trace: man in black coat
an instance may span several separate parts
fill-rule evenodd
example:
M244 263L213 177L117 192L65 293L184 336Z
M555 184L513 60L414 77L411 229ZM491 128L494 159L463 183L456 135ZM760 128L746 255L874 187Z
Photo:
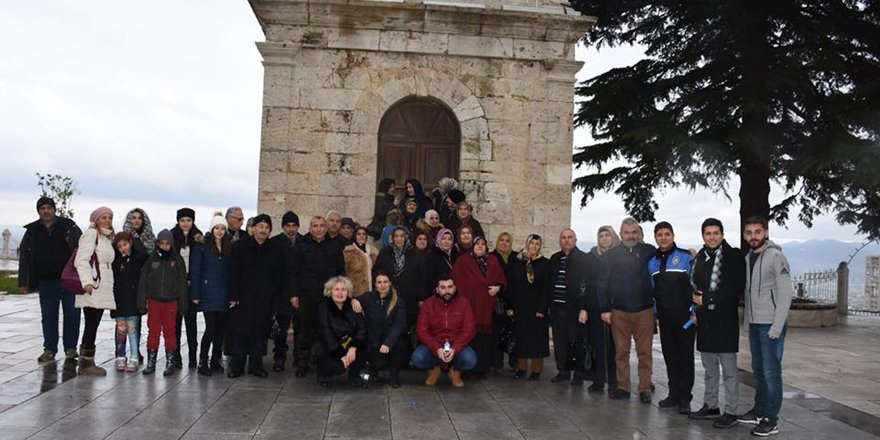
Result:
M275 327L273 355L274 354L273 371L279 372L284 371L286 358L289 348L287 342L287 336L292 319L296 319L296 312L290 303L288 295L279 295L275 302ZM286 270L286 274L294 274L296 264L294 253L295 247L303 241L304 237L298 233L300 223L298 215L291 211L287 211L282 217L282 232L268 240L273 244L280 247L284 256Z
M259 214L254 221L253 236L241 239L233 245L230 257L228 299L230 303L226 344L226 352L230 357L228 377L235 378L245 373L245 360L249 356L248 367L250 374L263 378L269 376L262 364L262 356L266 353L267 335L271 328L276 296L286 295L286 275L282 247L269 243L268 237L272 227L271 218L265 214Z
M65 354L69 361L77 357L76 346L79 336L80 310L75 307L75 294L62 290L60 280L62 272L71 254L77 247L82 232L72 220L57 216L55 201L47 197L41 197L37 202L36 208L40 218L25 226L26 231L20 246L18 284L22 293L38 291L41 311L44 350L38 359L39 363L53 361L58 348L58 318L59 302L63 310L63 343Z
M575 232L569 228L561 230L559 238L560 251L550 257L552 283L550 308L549 312L553 338L554 353L558 374L551 378L551 382L571 381L572 386L581 386L585 377L580 373L576 373L572 378L572 372L565 367L569 358L571 345L576 342L581 325L578 321L581 301L581 297L586 294L589 282L586 254L576 247L577 239Z
M715 428L727 428L737 424L738 386L737 359L739 336L738 305L744 291L745 279L745 262L740 249L731 247L724 239L722 222L713 218L707 218L702 225L703 247L696 256L693 272L693 284L696 290L692 300L697 306L697 346L705 371L705 383L704 406L690 417L696 419L717 418L714 423ZM719 409L719 364L722 368L725 390L725 409L722 416Z
M298 313L298 317L294 323L297 370L295 374L301 378L307 375L309 368L311 346L313 337L317 305L323 295L323 286L331 277L345 275L345 265L340 242L327 236L327 222L324 217L316 216L310 220L309 233L303 239L300 245L295 247L293 259L296 263L293 274L293 287L290 298L291 303Z

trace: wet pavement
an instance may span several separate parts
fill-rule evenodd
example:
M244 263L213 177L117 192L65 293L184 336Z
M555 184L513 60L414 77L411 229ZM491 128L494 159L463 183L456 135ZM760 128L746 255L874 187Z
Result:
M713 429L710 421L694 421L665 409L659 409L656 402L666 395L666 377L657 337L654 348L654 381L657 387L653 405L642 405L635 397L628 401L610 401L606 396L588 393L586 388L548 382L555 369L550 361L540 382L513 381L507 373L480 381L467 381L465 389L452 389L444 377L437 388L420 385L424 374L409 370L402 375L403 387L396 390L377 384L366 390L349 388L338 378L329 390L318 387L313 376L297 380L290 371L272 374L264 380L249 375L233 380L221 375L204 377L187 368L166 379L161 374L145 377L139 373L112 372L113 326L107 313L99 331L97 359L108 369L107 377L77 377L61 360L41 365L35 362L42 350L39 307L36 295L0 296L0 439L236 439L267 439L271 438L334 439L671 439L702 438L723 439L752 438L746 425L724 430ZM779 438L806 439L875 439L880 437L880 418L836 401L840 388L860 390L850 401L870 410L879 396L872 394L879 357L877 352L880 323L876 318L851 319L834 329L789 329L785 359L786 399L782 407ZM743 371L739 412L749 410L754 395L750 373ZM702 372L698 360L693 409L702 405ZM739 366L748 366L746 349Z

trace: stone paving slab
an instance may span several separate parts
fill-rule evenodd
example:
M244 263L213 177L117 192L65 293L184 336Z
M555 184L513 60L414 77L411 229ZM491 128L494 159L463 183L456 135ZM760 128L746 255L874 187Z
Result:
M108 371L107 377L78 377L66 368L63 358L40 366L36 361L42 342L36 296L0 296L0 347L10 351L0 351L0 439L208 439L487 439L752 439L746 426L725 430L712 429L710 421L693 421L655 405L666 393L666 377L657 337L654 345L656 392L653 405L643 405L634 397L627 401L610 401L606 396L588 393L586 388L548 382L555 369L550 359L540 382L513 381L507 373L480 381L468 381L464 389L452 389L444 376L437 387L424 387L422 371L405 371L402 375L403 388L395 389L377 384L366 390L350 388L338 377L328 391L317 386L313 375L299 380L289 371L261 379L249 375L233 380L221 375L202 377L187 368L168 378L112 371L113 327L108 313L99 330L98 359ZM853 320L833 330L831 343L824 333L791 330L787 341L785 366L786 398L781 413L780 438L809 439L844 438L848 440L877 439L880 434L880 418L850 406L877 405L880 398L867 396L874 385L872 376L859 373L859 368L870 372L880 361L876 347L864 347L880 330L872 321ZM845 385L865 391L851 396L850 405L824 397L816 391L835 390L835 385ZM743 370L739 413L748 410L754 396L749 372ZM822 372L833 359L818 347L833 345L841 372ZM702 371L698 360L693 409L702 405ZM812 363L800 351L822 359ZM808 392L793 383L812 386Z

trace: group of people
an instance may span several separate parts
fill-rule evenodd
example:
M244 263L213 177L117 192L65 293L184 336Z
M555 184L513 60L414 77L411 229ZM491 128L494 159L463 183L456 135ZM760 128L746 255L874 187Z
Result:
M658 327L670 393L658 403L696 419L714 419L718 429L751 422L756 435L774 435L781 402L781 361L791 289L788 263L778 247L768 240L766 219L748 219L743 236L750 248L745 254L725 242L722 222L709 218L702 224L703 248L698 251L678 249L672 225L662 221L653 228L657 247L645 243L641 226L631 218L624 219L618 232L609 225L598 229L596 245L588 253L578 249L575 231L567 228L559 233L559 250L549 258L542 256L543 238L531 233L519 251L513 250L513 237L505 231L496 238L493 250L456 181L445 177L428 197L417 180L407 180L399 197L392 179L380 181L372 222L364 227L334 211L310 217L307 234L299 234L299 215L289 211L282 216L281 233L271 237L273 219L264 213L248 220L246 230L240 207L212 216L207 235L198 230L193 209L179 209L175 226L155 234L145 210L136 208L127 213L122 231L114 231L112 210L102 206L91 213L85 233L73 221L56 215L54 200L44 197L37 202L39 220L27 225L21 248L19 284L24 291L39 291L43 320L44 350L39 362L53 361L58 350L58 304L64 310L63 347L67 360L83 374L107 374L94 360L97 328L105 309L116 319L116 370L132 372L139 369L141 316L148 316L147 356L143 374L155 373L160 339L164 339L166 377L182 367L181 328L185 324L190 367L205 376L223 372L233 378L246 373L266 378L263 357L274 338L272 370L282 372L291 351L296 377L306 377L314 367L318 384L327 387L333 376L345 374L350 385L364 387L379 379L399 388L401 370L411 367L427 370L426 385L435 385L445 371L454 387L464 386L464 379L502 373L506 354L515 379L540 380L552 336L557 372L550 381L578 386L590 380L589 392L607 392L611 399L629 398L636 390L642 403L652 403L652 338ZM738 305L743 297L757 392L753 410L737 416ZM706 371L704 405L694 413L691 408L695 341ZM75 295L60 287L66 265L74 266L84 293ZM638 358L638 386L631 387L629 358L633 340ZM586 344L590 368L577 368L572 361ZM198 352L196 313L204 314L205 327ZM724 377L725 411L719 409L719 378ZM81 314L85 322L80 348L76 350Z

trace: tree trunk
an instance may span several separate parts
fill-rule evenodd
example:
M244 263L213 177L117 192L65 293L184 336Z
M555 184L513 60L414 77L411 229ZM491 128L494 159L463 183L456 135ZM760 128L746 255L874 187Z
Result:
M739 170L740 182L740 189L739 193L740 205L740 233L741 249L745 252L748 248L748 243L744 241L742 233L743 233L746 219L753 216L760 216L768 220L770 209L769 199L770 187L770 176L766 166L762 164L751 163L742 165Z

